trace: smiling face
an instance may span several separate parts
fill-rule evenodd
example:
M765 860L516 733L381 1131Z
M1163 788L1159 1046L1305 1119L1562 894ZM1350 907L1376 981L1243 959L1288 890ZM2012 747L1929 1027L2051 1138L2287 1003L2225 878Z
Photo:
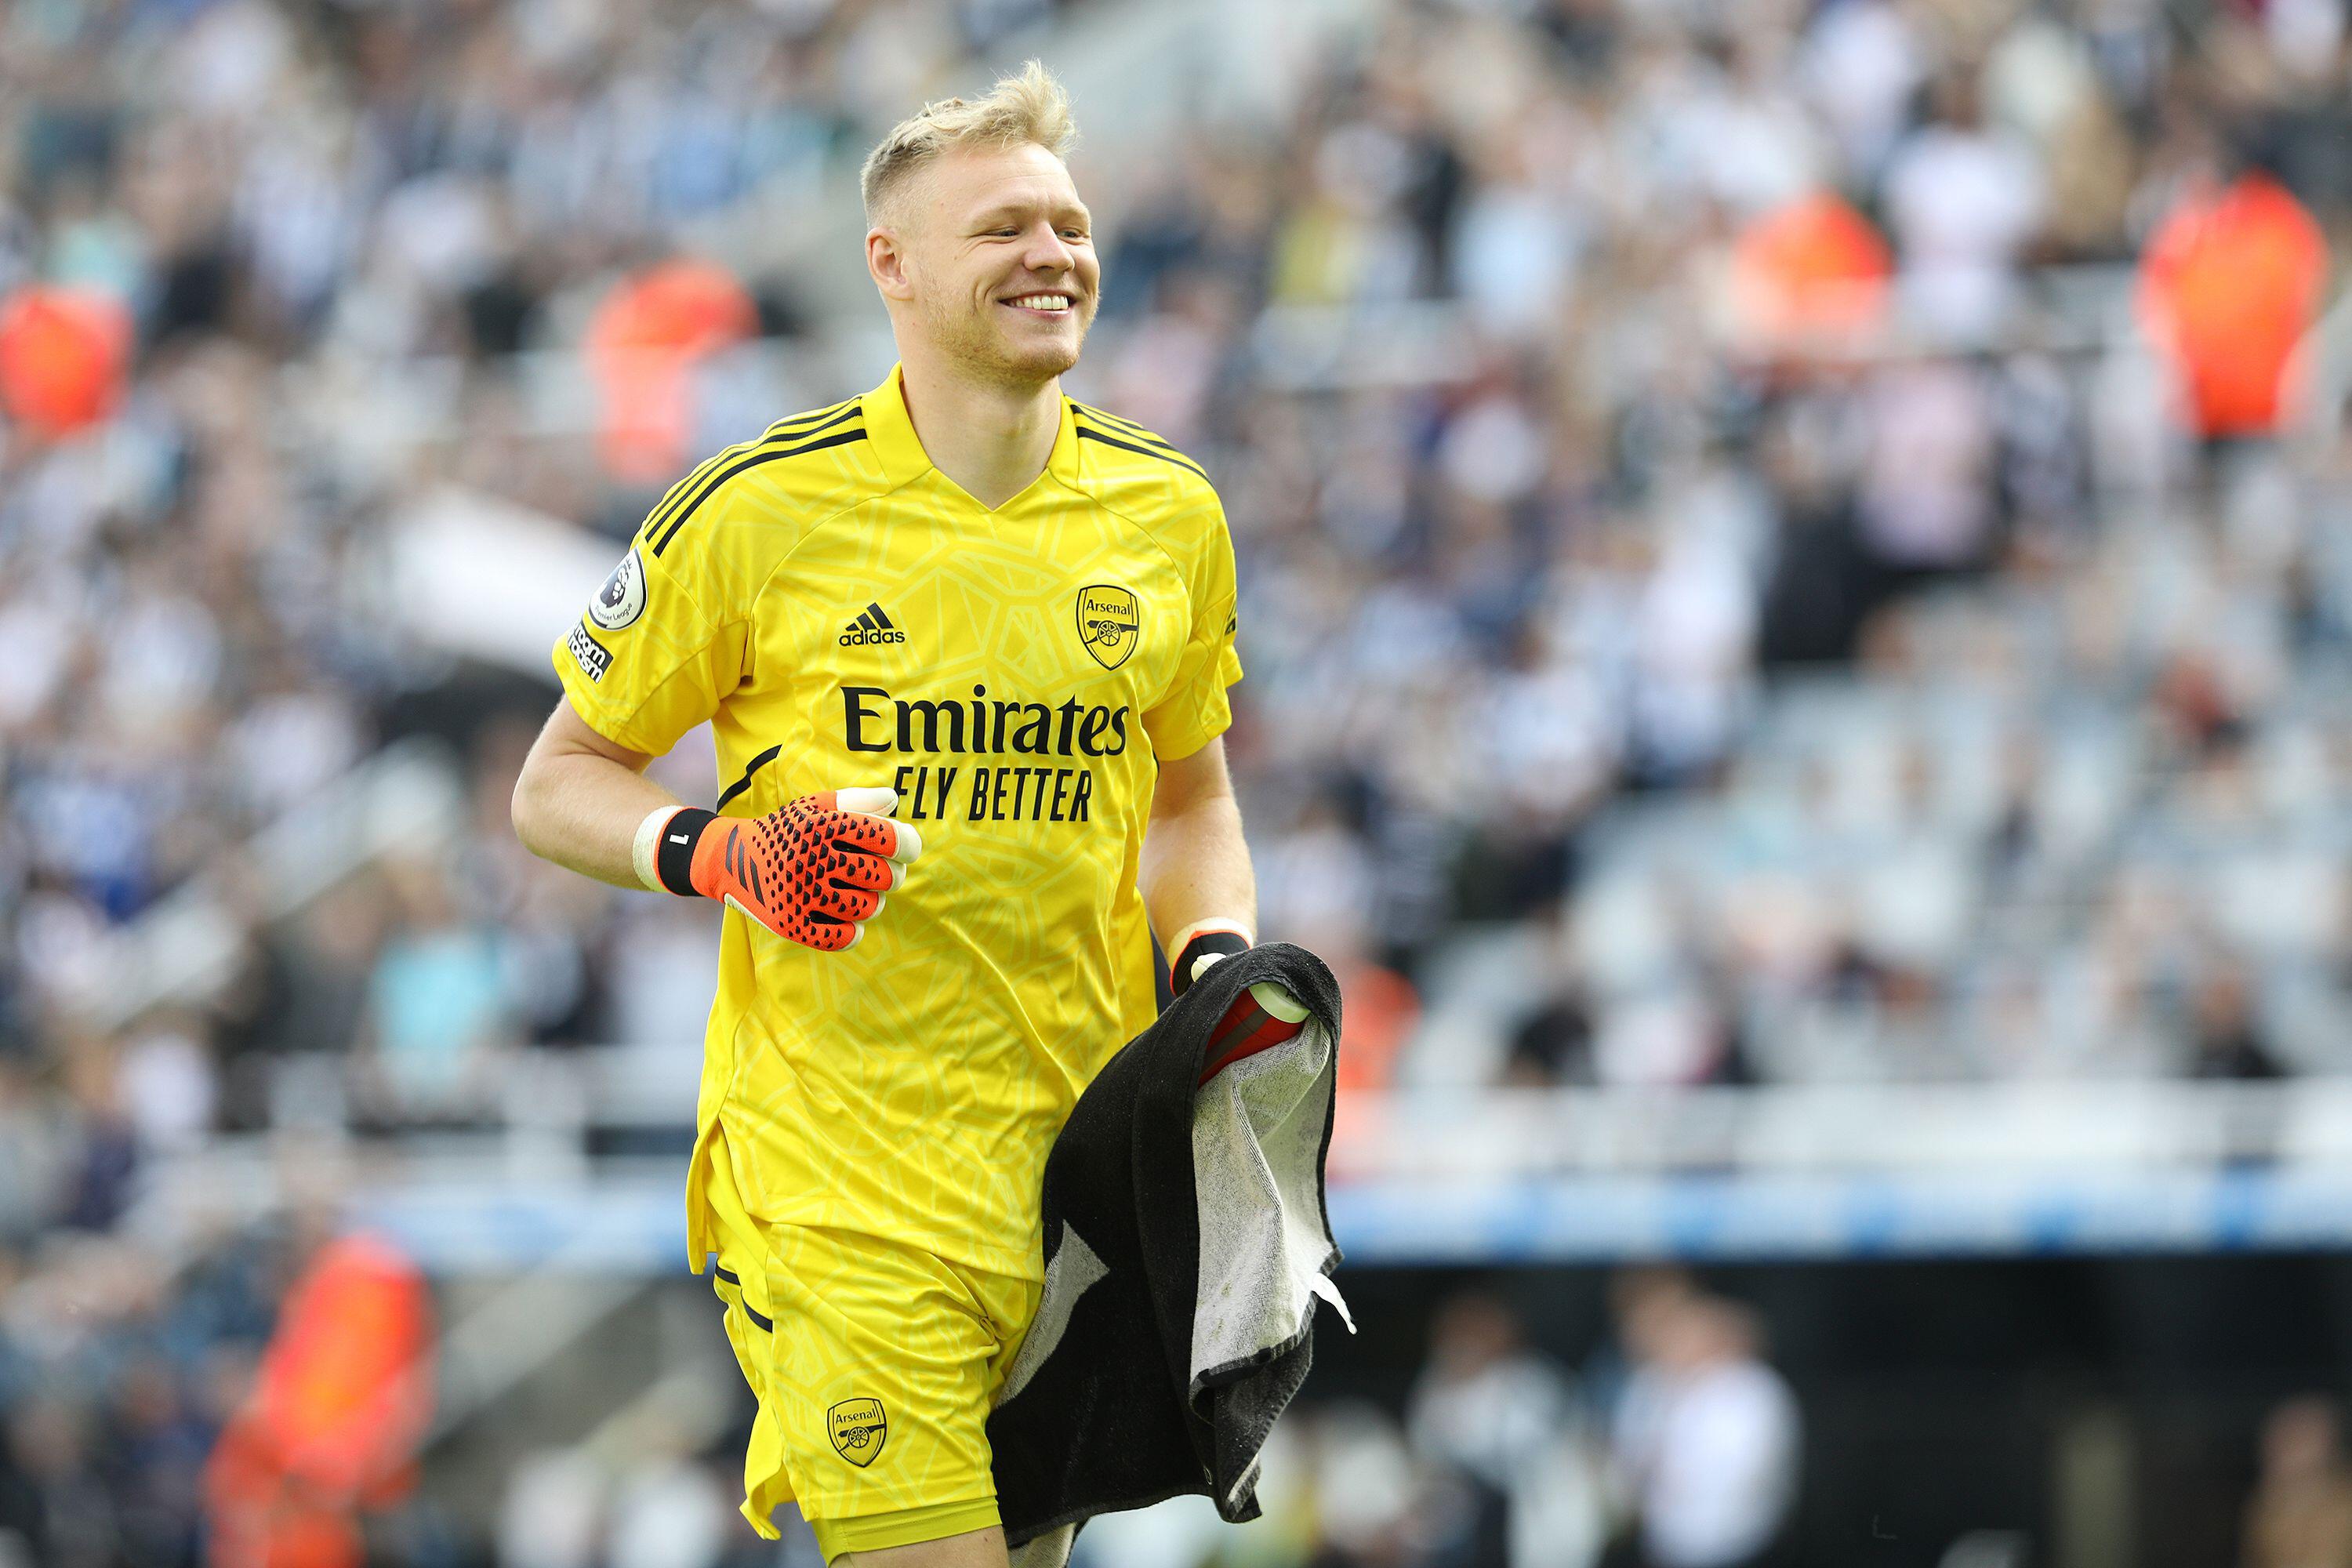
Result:
M1040 385L1073 367L1098 302L1099 268L1091 239L1091 220L1062 161L1042 145L1024 143L1009 147L957 147L944 152L914 174L868 234L868 263L891 310L904 354L920 346L974 380L1005 385Z

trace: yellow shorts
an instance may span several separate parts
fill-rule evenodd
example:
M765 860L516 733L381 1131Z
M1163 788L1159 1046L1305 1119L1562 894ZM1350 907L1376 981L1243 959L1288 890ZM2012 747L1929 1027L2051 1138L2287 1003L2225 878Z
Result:
M714 1278L730 1339L759 1407L745 1463L745 1516L763 1537L778 1536L770 1514L780 1504L796 1500L828 1563L846 1552L878 1550L976 1531L999 1522L985 1422L1038 1303L1040 1283L950 1264L926 1251L856 1232L760 1222L743 1209L722 1134L711 1135L706 1191L719 1249Z

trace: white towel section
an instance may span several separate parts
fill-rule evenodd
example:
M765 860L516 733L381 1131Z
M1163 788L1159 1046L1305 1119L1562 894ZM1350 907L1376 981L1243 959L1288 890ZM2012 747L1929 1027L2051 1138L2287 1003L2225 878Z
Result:
M1060 1244L1045 1270L1038 1307L995 1403L999 1406L1017 1395L1058 1347L1067 1331L1075 1305L1084 1292L1108 1276L1108 1267L1065 1220Z
M1192 1391L1197 1393L1206 1376L1261 1358L1298 1339L1315 1299L1328 1302L1354 1331L1351 1316L1328 1274L1339 1255L1322 1213L1318 1167L1330 1107L1336 1053L1328 1031L1312 1020L1295 1038L1226 1067L1200 1089L1195 1100L1192 1136L1199 1238L1198 1280L1191 1358Z
M1063 1525L1034 1538L1009 1552L1009 1568L1065 1568L1073 1552L1076 1529L1074 1525Z

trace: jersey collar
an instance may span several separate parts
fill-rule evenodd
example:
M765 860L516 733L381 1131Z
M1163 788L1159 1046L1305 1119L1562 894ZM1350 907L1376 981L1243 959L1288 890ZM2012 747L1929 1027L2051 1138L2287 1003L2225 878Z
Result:
M867 437L890 485L896 489L934 468L916 433L904 397L901 365L894 364L884 383L864 395L861 401ZM1065 485L1075 488L1078 482L1080 460L1073 406L1066 395L1061 401L1060 425L1046 471Z

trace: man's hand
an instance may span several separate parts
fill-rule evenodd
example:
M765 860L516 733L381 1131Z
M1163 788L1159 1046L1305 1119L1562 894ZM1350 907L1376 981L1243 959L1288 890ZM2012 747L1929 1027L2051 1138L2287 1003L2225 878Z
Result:
M676 892L698 894L726 902L779 936L821 951L840 952L855 945L922 847L913 827L887 819L898 800L895 790L862 787L801 797L776 811L754 819L724 818L689 807L648 818L640 833L637 858L651 882Z

